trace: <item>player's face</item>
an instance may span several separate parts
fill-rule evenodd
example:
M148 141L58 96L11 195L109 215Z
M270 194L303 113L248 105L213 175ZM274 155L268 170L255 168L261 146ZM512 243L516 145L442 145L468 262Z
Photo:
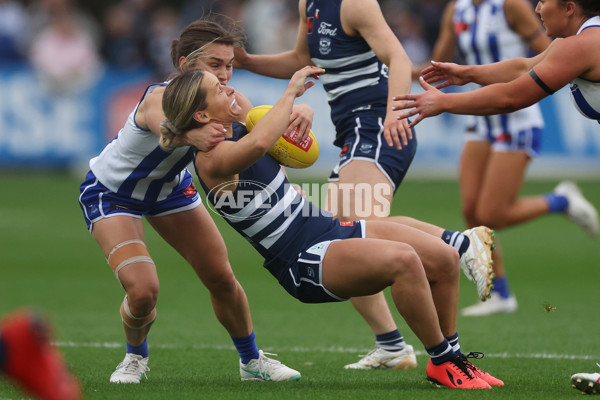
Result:
M543 25L548 36L553 37L564 37L570 35L563 30L566 28L566 14L565 16L566 9L565 4L567 3L560 0L539 0L536 6L535 10L540 16Z
M193 68L200 68L210 72L216 76L221 84L227 85L233 73L233 64L234 54L233 47L231 46L219 43L210 43L204 49L204 54L193 66Z
M216 76L211 73L206 73L202 81L202 86L206 91L207 95L206 100L207 106L204 112L213 122L225 123L229 124L239 119L242 109L237 103L234 89L228 86L221 84Z

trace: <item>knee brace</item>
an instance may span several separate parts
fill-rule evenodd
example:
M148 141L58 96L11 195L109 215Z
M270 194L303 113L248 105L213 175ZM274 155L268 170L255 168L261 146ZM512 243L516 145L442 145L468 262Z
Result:
M145 243L143 241L136 239L125 241L115 246L108 254L107 261L114 273L121 286L123 286L119 278L119 271L126 266L133 263L138 263L142 262L154 265L154 263L147 250Z
M124 324L128 327L132 329L142 329L148 326L153 323L156 318L157 314L156 308L153 309L147 316L139 317L134 316L131 312L128 302L128 297L126 294L122 304L120 310L121 317Z

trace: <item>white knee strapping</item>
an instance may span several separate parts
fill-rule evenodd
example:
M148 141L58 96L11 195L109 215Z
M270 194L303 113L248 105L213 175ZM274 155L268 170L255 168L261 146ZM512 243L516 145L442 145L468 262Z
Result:
M123 323L128 327L132 329L141 329L153 323L157 316L156 307L146 316L142 317L137 317L132 314L128 302L128 297L129 296L125 295L122 305L121 310L121 315Z

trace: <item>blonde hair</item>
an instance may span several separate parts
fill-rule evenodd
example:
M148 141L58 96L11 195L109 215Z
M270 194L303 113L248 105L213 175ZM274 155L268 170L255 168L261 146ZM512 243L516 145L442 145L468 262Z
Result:
M166 119L161 122L161 131L160 146L167 149L177 147L178 139L181 135L191 129L200 127L204 125L194 119L194 112L204 110L207 106L206 100L207 92L200 86L205 75L205 71L199 69L195 69L181 73L173 78L168 84L163 94L162 102L162 106Z

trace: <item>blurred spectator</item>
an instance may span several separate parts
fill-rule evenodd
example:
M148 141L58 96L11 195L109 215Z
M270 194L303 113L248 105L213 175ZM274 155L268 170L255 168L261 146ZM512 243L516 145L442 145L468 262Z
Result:
M111 66L120 69L135 69L146 65L147 63L143 41L135 30L134 22L136 17L133 9L124 3L120 3L109 8L104 19L104 37L102 41L102 54L106 62Z
M25 10L21 3L11 0L0 0L0 63L21 61L25 59L26 49L26 44L28 28L28 18Z
M161 79L165 79L175 70L171 59L170 50L171 41L179 36L180 28L177 23L178 19L176 11L170 7L161 7L154 11L150 25L150 32L148 40L148 53L156 74Z
M57 93L74 93L87 86L96 75L100 66L100 60L96 46L89 31L81 27L75 17L75 10L67 9L52 14L48 23L33 40L30 55L30 60L40 76L44 84L48 85L49 89Z
M298 15L297 2L274 0L247 0L244 7L243 16L244 24L248 38L248 44L247 49L249 53L271 54L283 52L295 47L297 35Z
M180 24L184 27L196 20L201 18L205 18L213 14L218 14L225 15L237 21L241 21L245 0L185 0L181 8L180 15Z
M395 1L388 1L382 4L382 10L390 27L402 44L413 64L422 64L429 61L430 48L424 37L424 29L423 24L420 18L409 10L405 9L401 4Z

